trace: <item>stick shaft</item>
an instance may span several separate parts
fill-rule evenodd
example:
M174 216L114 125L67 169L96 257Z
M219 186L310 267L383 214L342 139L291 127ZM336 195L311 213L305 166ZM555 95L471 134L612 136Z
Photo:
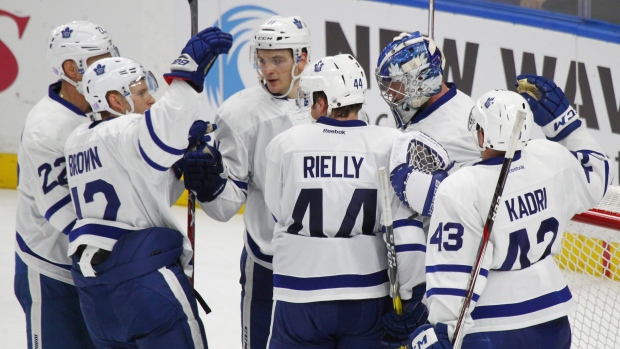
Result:
M194 270L190 279L192 285L194 284L195 266L195 216L196 198L192 191L188 190L188 225L187 230L188 238L190 241L193 253L192 262ZM198 29L198 0L188 0L190 8L191 36L197 35Z
M475 285L478 277L480 273L482 264L494 222L511 164L525 119L525 112L521 111L517 111L517 119L513 127L510 139L508 150L506 151L504 161L500 173L491 204L483 230L483 234L472 271L466 292L456 325L452 343L454 349L460 349L464 335L463 328L468 308L473 297Z

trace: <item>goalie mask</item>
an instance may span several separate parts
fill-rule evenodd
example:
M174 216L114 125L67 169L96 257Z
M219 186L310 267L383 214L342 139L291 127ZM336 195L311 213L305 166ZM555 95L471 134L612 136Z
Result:
M79 73L83 75L87 67L87 60L92 57L108 53L113 57L119 57L118 49L114 45L106 30L102 27L86 21L76 21L56 27L51 33L48 40L47 56L54 73L64 80L76 87L79 93L83 93L80 82L74 82L64 74L63 63L68 60L72 60L77 64Z
M336 56L323 58L307 66L301 76L298 93L297 104L300 108L310 107L314 104L313 93L319 91L324 92L327 98L327 117L331 114L332 109L365 102L364 94L367 88L367 80L363 69L357 61L349 54L341 54Z
M91 106L94 113L99 113L103 111L107 111L116 116L123 115L112 109L109 104L106 96L109 91L117 91L126 99L131 108L130 113L134 111L134 104L131 98L131 87L137 84L145 82L150 94L156 93L158 86L157 81L151 72L146 70L139 64L131 59L119 57L102 59L91 65L84 74L83 78L85 99Z
M474 138L477 145L479 144L477 132L478 127L484 131L484 138L482 146L478 148L482 151L487 148L499 151L507 151L512 130L517 118L517 111L522 110L526 111L526 118L523 124L517 145L516 150L522 150L531 138L531 133L533 125L533 115L527 101L519 94L511 91L501 90L493 90L480 97L471 111L469 119L468 127Z
M422 36L418 31L410 33L403 33L383 49L380 55L376 71L376 77L382 97L390 107L398 128L404 128L413 117L421 106L432 96L440 92L442 88L443 76L443 71L445 64L445 59L442 53L433 40Z
M257 72L260 85L271 93L265 86L265 78L260 69L260 65L258 59L258 50L276 50L291 49L294 62L291 72L292 79L288 91L282 95L276 97L285 97L292 91L295 82L302 74L295 75L295 70L302 58L302 53L305 48L307 55L307 60L309 63L311 46L310 33L308 28L301 18L297 16L291 17L274 16L261 25L254 36L253 45L250 49L251 59Z

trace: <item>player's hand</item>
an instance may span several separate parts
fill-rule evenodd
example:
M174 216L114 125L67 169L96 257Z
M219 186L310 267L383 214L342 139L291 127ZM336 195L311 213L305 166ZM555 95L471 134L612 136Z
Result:
M556 85L553 81L541 76L527 74L517 76L517 90L527 101L533 113L534 120L538 125L542 127L543 132L549 140L557 141L561 140L581 125L577 112L573 109L561 88Z
M208 135L217 129L217 125L212 123L201 120L196 120L192 125L188 133L188 144L187 151L191 151L195 150L198 146L207 144L212 138Z
M224 167L221 154L218 149L219 143L214 146L207 144L199 146L197 150L188 152L185 157L184 172L185 189L191 190L196 193L197 199L201 202L209 202L214 200L224 189L227 181L227 177L224 173Z
M411 333L417 328L427 323L429 313L427 307L421 302L426 290L426 284L424 283L413 288L411 299L403 302L403 314L399 315L394 311L389 312L382 317L382 322L384 329L384 333L383 344L392 347L399 347L408 340Z
M170 84L173 79L180 79L188 81L197 92L202 92L204 85L204 78L208 73L217 57L221 54L227 53L232 45L232 37L229 33L223 32L218 27L209 27L192 37L188 42L180 55L171 65L171 72L164 75L166 82Z
M447 325L438 322L434 328L432 325L424 325L415 330L415 332L410 335L410 343L412 348L421 349L454 349L450 342L447 331L448 331Z

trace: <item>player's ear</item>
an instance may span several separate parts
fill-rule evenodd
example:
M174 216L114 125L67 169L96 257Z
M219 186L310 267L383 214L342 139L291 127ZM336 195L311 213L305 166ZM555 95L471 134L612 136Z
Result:
M303 50L301 54L301 59L297 65L295 74L298 75L303 71L305 67L308 62L307 61L308 57L307 52L303 52Z
M73 81L80 81L79 77L80 75L78 71L78 67L76 63L72 60L67 60L63 62L62 67L65 75Z
M125 110L124 103L122 102L127 102L123 100L124 98L118 92L114 91L109 91L107 97L109 106L115 111L121 113L121 114L125 114Z

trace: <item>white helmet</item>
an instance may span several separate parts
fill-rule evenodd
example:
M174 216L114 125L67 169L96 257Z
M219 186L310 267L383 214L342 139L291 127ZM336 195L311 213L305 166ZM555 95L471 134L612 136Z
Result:
M70 83L77 88L80 93L82 92L79 83L73 81L65 76L62 66L65 61L72 60L77 64L79 73L83 74L87 67L86 62L88 58L108 53L115 57L119 56L117 48L114 45L106 30L102 27L86 21L75 21L56 27L51 33L48 40L47 56L53 70L56 75Z
M484 133L484 139L482 147L479 147L481 151L487 148L499 151L507 151L511 134L517 115L517 111L522 110L526 111L526 118L523 124L516 150L524 149L531 137L531 133L533 125L533 115L527 101L519 94L511 91L503 90L494 90L486 93L478 99L476 105L472 108L469 119L468 127L471 132L477 145L478 139L476 129L476 125L483 129Z
M102 111L106 111L118 116L122 115L110 107L106 98L107 91L118 91L128 102L131 108L130 112L134 112L134 106L131 97L130 87L137 82L144 79L151 94L157 91L158 87L157 81L151 72L144 69L141 65L129 58L115 57L102 59L88 67L83 77L84 87L84 94L86 101L91 105L94 114Z
M302 53L305 48L307 55L307 62L310 62L310 54L311 42L309 29L303 20L298 16L288 17L274 16L261 25L254 36L253 45L250 50L254 64L258 74L259 82L265 89L264 77L261 72L257 60L258 49L270 50L291 49L294 61L293 67L291 71L292 80L288 91L280 97L286 97L293 87L294 83L300 75L295 75L295 69L302 58Z
M445 60L443 54L432 39L423 36L418 32L402 33L383 49L378 60L376 71L376 77L382 97L389 105L398 128L404 128L413 117L419 108L432 96L439 93L442 89L443 75Z
M309 107L314 104L313 97L313 92L321 91L326 94L328 107L327 115L331 114L332 109L365 102L364 94L367 89L367 85L366 76L363 69L353 56L349 54L341 54L335 56L323 58L308 65L302 74L299 87L297 104L301 107Z

